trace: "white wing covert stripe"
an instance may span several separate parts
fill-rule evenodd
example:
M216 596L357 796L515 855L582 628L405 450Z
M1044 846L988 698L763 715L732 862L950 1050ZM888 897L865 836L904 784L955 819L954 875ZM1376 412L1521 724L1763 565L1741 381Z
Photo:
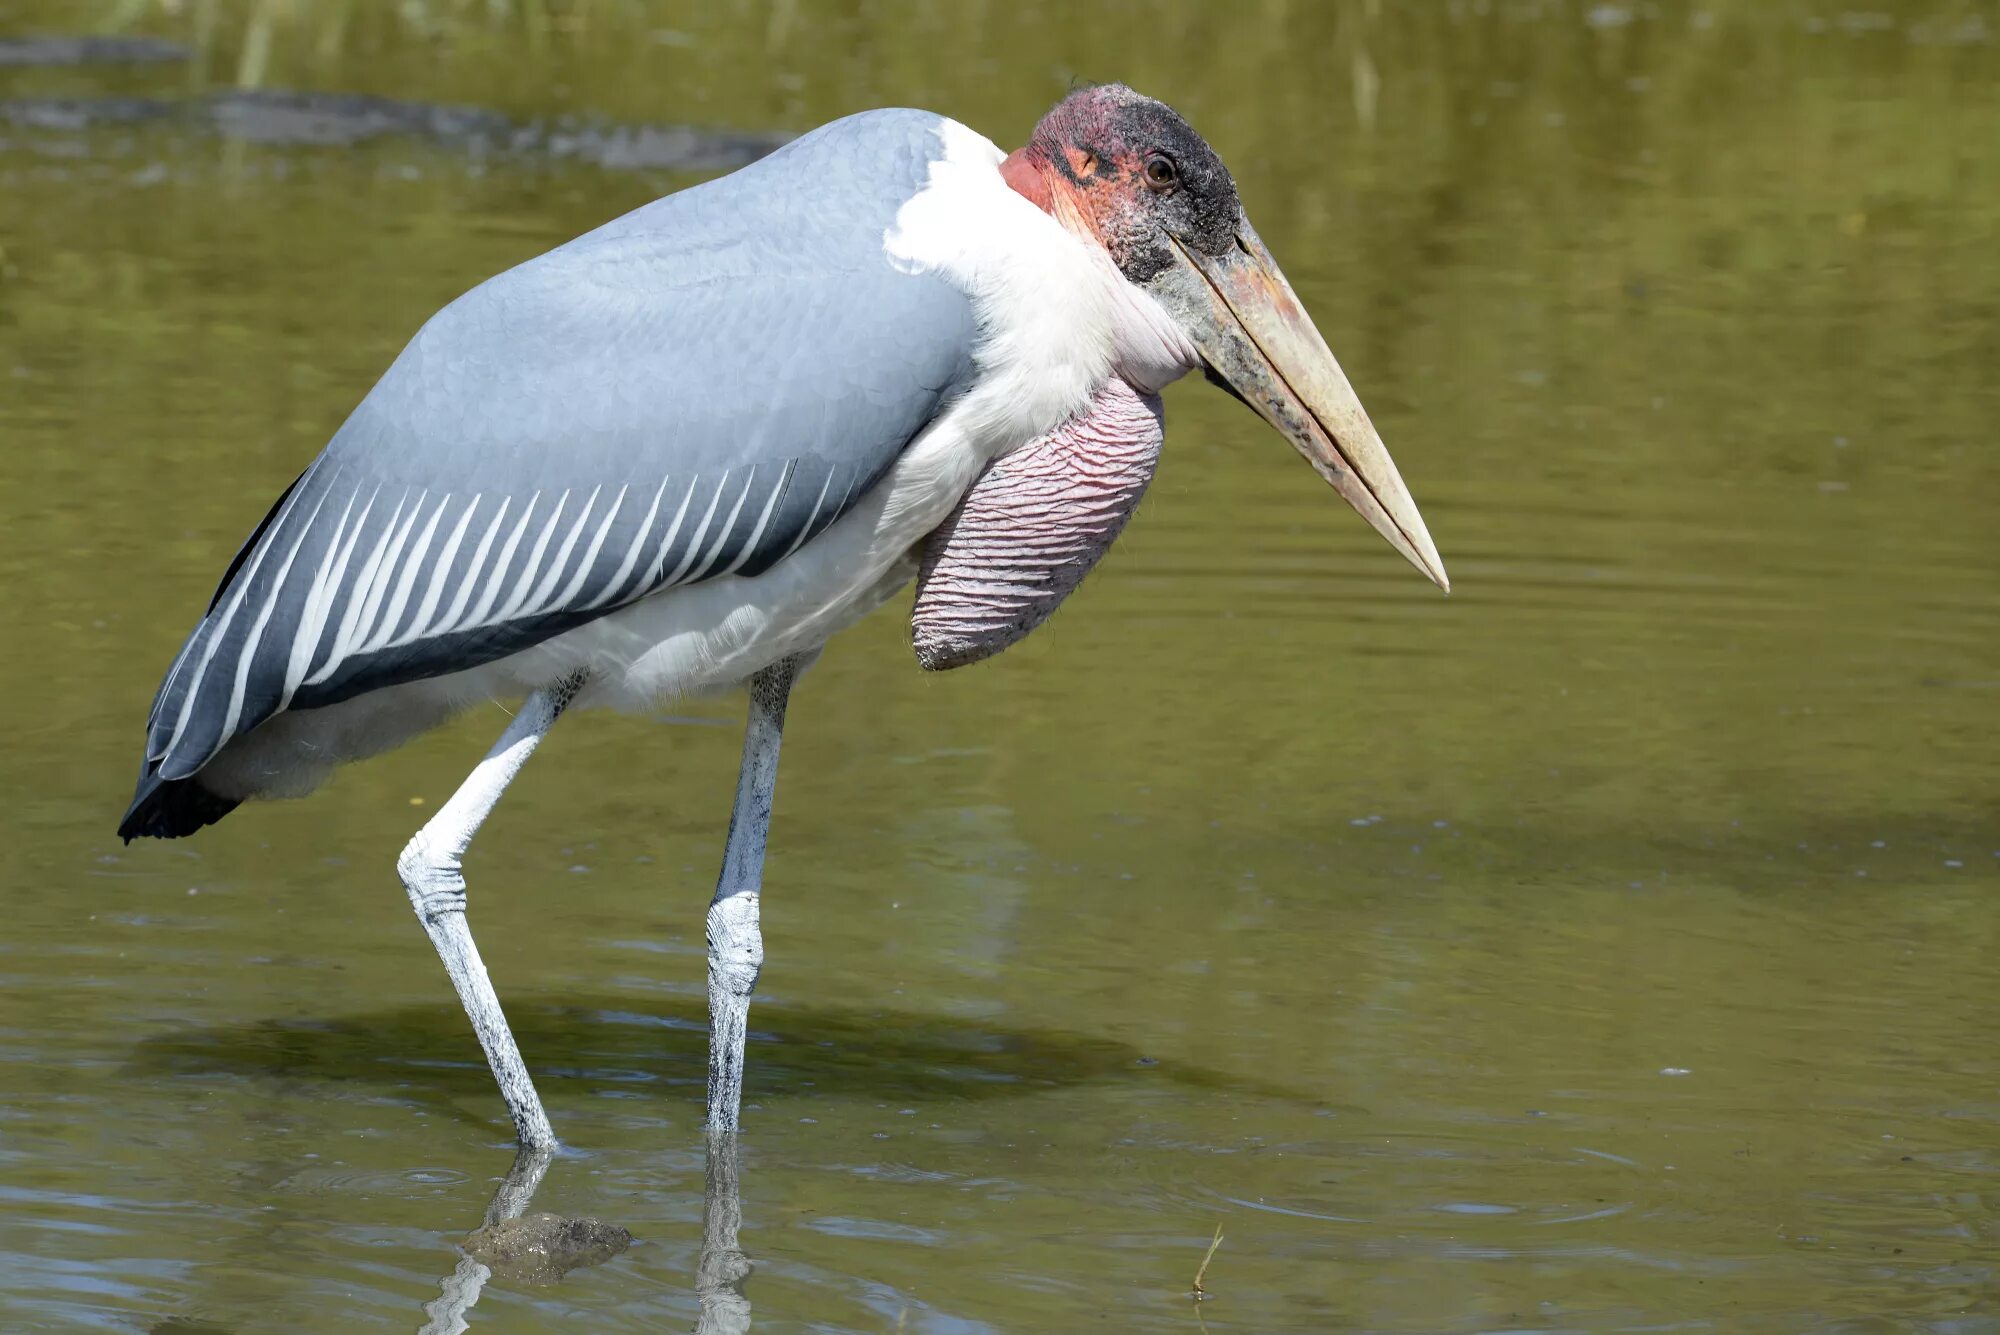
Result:
M533 615L541 611L553 592L554 587L568 566L569 560L591 515L603 487L594 488L571 526L553 560L549 561L533 591L520 605L511 608L504 619L509 620L522 615Z
M624 560L607 581L598 596L583 606L585 610L593 610L610 601L625 584L636 567L662 500L669 478L662 478L651 504L629 543Z
M255 672L280 601L299 608L285 657L278 709L287 708L300 691L323 686L339 693L376 656L428 641L498 630L519 622L587 613L667 588L768 567L796 553L845 508L859 478L856 471L829 463L809 509L792 493L804 460L793 458L772 474L759 463L704 476L686 473L670 519L660 523L675 476L662 477L635 524L631 483L561 490L546 508L539 488L518 505L514 496L438 494L426 488L356 488L343 496L331 487L309 487L310 469L249 555L202 639L170 673L166 690L186 679L186 691L170 703L174 727L148 749L155 761L221 723L219 745L243 722L257 688ZM220 660L229 662L229 693L199 711L193 702ZM313 561L311 579L291 593L295 567ZM329 538L319 539L336 506L340 515ZM840 474L846 474L838 504L828 505Z
M484 626L499 594L501 584L537 506L541 494L538 489L531 497L493 563L478 601L462 621L455 622L450 629L454 632ZM481 572L476 567L466 573L468 581L476 581Z
M236 586L220 619L209 633L208 640L183 698L173 731L161 751L163 755L171 751L187 727L208 669L270 548L275 545L286 519L294 510L304 492L303 487L296 485L245 567L239 574Z
M453 562L473 517L483 498L483 493L474 493L432 569L423 600L410 621L409 629L384 647L400 647L422 638L430 628L432 616L448 582Z
M379 484L369 495L350 533L347 528L348 513L344 511L342 522L322 562L295 638L280 708L287 706L310 668L331 611L333 594L339 588L352 552L380 490ZM352 510L353 498L349 499L348 512Z
M699 485L699 476L691 476L686 491L646 570L651 573L642 577L642 585L664 587L665 564ZM629 591L622 596L631 596Z
M604 518L600 523L571 580L560 593L545 601L538 601L532 610L537 615L573 605L586 580L595 568L597 558L604 545L629 488L621 487ZM562 557L566 561L568 552L567 546Z
M281 601L280 597L295 561L312 527L325 503L323 494L305 522L273 581L269 592L240 654L230 702L221 730L221 737L233 736L242 709L255 656L268 624ZM278 525L273 525L274 539Z
M369 591L380 567L385 550L395 534L406 498L399 497L395 510L358 571L345 599L345 604L332 642L318 670L306 678L302 684L308 686L316 685L326 680L338 669L355 637L359 617L366 605ZM356 538L360 536L366 517L364 513L362 524L357 524Z
M814 527L837 470L830 467L812 509L800 529L779 559L782 560L789 557L803 545L813 533Z
M461 616L475 592L478 572L484 568L485 562L511 504L512 497L502 497L500 506L477 546L464 574L458 578L458 590L451 605L438 621L424 632L427 637L445 634L458 625Z
M515 618L529 600L530 590L541 571L541 565L557 525L561 519L571 493L565 488L523 562L512 593L490 616L481 618L480 626L502 624Z
M148 762L156 761L164 751L154 751L152 744L156 738L155 726L164 710L170 709L175 698L174 687L184 667L194 659L196 650L202 646L205 638L203 630L208 620L205 616L203 621L178 651L160 687L148 716ZM275 528L295 495L303 495L308 483L315 477L326 458L322 454L307 466L285 497L285 504L266 526L266 531Z
M750 535L733 561L719 573L723 575L731 575L741 568L756 551L774 511L789 489L790 481L797 467L797 460L787 462L769 496Z
M671 587L680 583L699 551L727 483L730 470L725 469L700 523L690 542L686 553L670 575L659 581L660 588ZM696 488L699 484L698 477L695 481Z
M399 500L397 510L390 520L389 532L393 535L384 548L378 543L379 559L357 579L354 595L363 595L360 614L355 620L352 632L344 634L337 652L343 662L353 654L373 635L375 622L398 568L401 553L407 542L408 536L420 514L427 494L420 492L399 528L397 521L402 515L403 501Z
M728 516L717 533L713 544L697 569L687 575L687 582L696 582L707 577L710 569L718 558L743 509L755 480L756 467L752 466Z
M365 653L377 651L390 640L401 621L418 572L452 497L447 492L440 500L417 540L416 546L400 561L401 571L394 594L369 638L360 647L360 652Z

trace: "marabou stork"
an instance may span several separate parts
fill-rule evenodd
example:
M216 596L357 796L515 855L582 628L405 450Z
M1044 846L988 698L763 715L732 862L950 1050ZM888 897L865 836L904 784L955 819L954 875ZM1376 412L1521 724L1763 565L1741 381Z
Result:
M940 670L991 656L1042 622L1106 551L1150 480L1162 438L1161 387L1198 369L1260 413L1393 546L1441 587L1447 578L1415 505L1345 376L1245 215L1231 176L1207 143L1170 107L1114 83L1073 92L1010 154L954 120L914 110L877 110L837 120L726 177L659 199L478 286L433 316L245 542L157 692L137 791L119 834L184 837L253 797L304 795L340 764L395 747L479 700L527 697L496 746L400 854L398 872L481 1040L524 1148L553 1146L554 1135L469 933L461 856L506 786L565 708L648 709L664 698L748 685L749 724L720 880L708 912L711 1133L737 1127L748 1004L763 960L758 901L783 720L792 683L830 637L916 579L912 624L919 663Z

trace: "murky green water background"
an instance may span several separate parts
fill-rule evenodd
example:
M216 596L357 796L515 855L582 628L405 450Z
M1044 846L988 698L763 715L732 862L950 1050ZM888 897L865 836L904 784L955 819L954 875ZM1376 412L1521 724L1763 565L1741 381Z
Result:
M1460 591L1440 599L1240 408L1198 383L1171 391L1165 468L1136 526L1062 617L997 663L933 680L912 664L901 602L835 644L795 701L764 907L770 957L754 1018L742 1209L758 1331L2000 1332L2000 588L2000 15L1983 3L1763 4L1108 5L109 4L0 0L0 30L79 31L102 21L207 45L192 66L0 71L0 97L196 92L240 78L551 114L793 131L872 104L931 106L1011 144L1075 78L1124 78L1181 106L1234 166L1254 218L1340 353L1421 501ZM155 681L241 536L428 313L467 285L686 179L382 140L355 149L262 147L179 127L34 133L0 125L0 808L0 1325L9 1330L412 1331L510 1159L502 1106L391 868L396 850L502 727L494 706L297 804L250 808L194 841L122 847L114 839ZM568 1152L534 1205L629 1227L634 1248L546 1289L494 1281L470 1315L475 1331L690 1329L701 1210L702 927L735 771L736 706L564 722L473 851L473 923ZM1218 1224L1205 1304L1185 1295Z

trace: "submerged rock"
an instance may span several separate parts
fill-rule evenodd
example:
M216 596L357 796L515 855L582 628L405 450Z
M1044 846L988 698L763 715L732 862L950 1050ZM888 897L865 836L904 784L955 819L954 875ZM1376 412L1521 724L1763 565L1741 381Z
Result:
M152 122L272 147L343 147L387 137L419 139L467 156L577 160L616 170L720 171L746 165L790 140L788 134L679 125L616 125L575 118L518 122L499 112L477 107L428 103L360 94L271 90L231 90L188 99L119 96L0 99L0 121L27 131L78 134L105 127L129 128ZM26 142L25 146L75 157L74 144Z
M197 115L205 117L225 137L281 146L348 145L387 135L403 135L453 143L493 142L512 131L513 123L503 114L474 107L417 102L360 94L266 90L234 90L210 95L196 103Z
M25 129L51 131L82 131L100 127L129 126L165 119L174 113L175 103L157 98L107 96L83 98L45 97L0 101L0 120Z
M191 53L187 47L161 39L137 36L64 36L51 35L0 38L0 67L75 66L94 64L132 64L180 62L188 59Z
M573 1218L550 1213L535 1213L479 1228L466 1239L464 1251L501 1277L518 1283L553 1284L573 1269L600 1264L624 1251L634 1239L626 1229L591 1217Z

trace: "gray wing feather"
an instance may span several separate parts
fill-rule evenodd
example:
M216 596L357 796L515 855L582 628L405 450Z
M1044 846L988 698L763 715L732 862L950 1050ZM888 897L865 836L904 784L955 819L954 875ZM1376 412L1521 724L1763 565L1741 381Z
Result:
M385 685L448 673L506 656L661 589L728 574L758 574L810 542L861 498L970 375L976 329L967 296L938 278L898 272L883 254L883 235L942 149L934 115L874 112L828 125L737 174L657 201L478 287L433 317L246 544L162 685L149 723L148 774L167 781L191 776L229 740L282 710L321 707Z

